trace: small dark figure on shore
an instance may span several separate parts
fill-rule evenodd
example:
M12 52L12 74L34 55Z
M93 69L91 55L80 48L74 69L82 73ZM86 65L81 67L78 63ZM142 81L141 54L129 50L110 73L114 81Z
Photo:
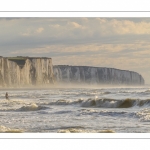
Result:
M8 99L8 93L6 91L5 97L8 101L9 97Z

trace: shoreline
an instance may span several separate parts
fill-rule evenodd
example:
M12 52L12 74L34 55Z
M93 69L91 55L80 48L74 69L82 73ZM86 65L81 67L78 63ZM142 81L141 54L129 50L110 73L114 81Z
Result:
M44 85L46 86L42 85L43 86L39 85L31 86L13 87L0 87L0 90L4 91L7 90L38 90L42 89L40 90L55 89L66 89L70 88L75 89L81 89L81 88L85 89L89 89L94 88L92 89L97 89L101 88L99 89L112 88L146 88L150 87L150 85L136 85L138 86L134 85L136 86L132 85L76 85L78 84L74 85L60 84L58 86L58 84L56 85Z

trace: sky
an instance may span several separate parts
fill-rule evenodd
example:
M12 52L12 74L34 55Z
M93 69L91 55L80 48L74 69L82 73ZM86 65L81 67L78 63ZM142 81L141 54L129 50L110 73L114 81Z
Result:
M52 58L53 65L71 65L84 66L107 67L114 68L124 70L128 70L137 72L142 75L145 80L145 84L150 84L150 18L103 18L105 17L97 18L85 18L81 17L75 18L67 17L69 18L43 18L37 17L35 18L0 18L0 56L8 57L9 56L21 56L44 57L48 57Z

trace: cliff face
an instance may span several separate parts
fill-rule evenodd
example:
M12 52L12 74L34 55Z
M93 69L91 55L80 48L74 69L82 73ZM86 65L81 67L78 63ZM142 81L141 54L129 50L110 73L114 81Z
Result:
M95 67L79 66L66 66L60 65L56 66L52 66L52 59L50 58L32 58L28 57L24 58L25 57L19 58L6 58L0 57L0 86L3 87L13 87L22 86L37 85L50 84L54 82L58 83L62 83L89 84L98 84L96 85L104 84L125 85L143 85L144 81L143 77L139 74L135 72L110 68Z
M53 82L53 71L52 62L51 58L31 58L29 57L22 59L19 60L17 57L17 59L11 58L5 58L1 57L0 60L0 86L13 86L32 85L37 85L48 84Z
M144 81L143 77L139 74L135 72L130 71L122 70L111 68L94 67L80 66L67 66L57 65L59 66L54 66L53 68L55 79L56 82L63 83L76 83L100 84L105 84L124 85L144 85Z

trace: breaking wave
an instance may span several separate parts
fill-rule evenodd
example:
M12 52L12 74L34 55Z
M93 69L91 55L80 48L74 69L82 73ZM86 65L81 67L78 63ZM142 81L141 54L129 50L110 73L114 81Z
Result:
M144 92L146 93L150 93L150 89L149 89Z
M150 99L145 100L133 99L128 99L130 98L122 100L108 99L89 99L85 101L82 102L81 106L84 107L90 107L92 106L106 108L128 108L137 106L139 107L146 106L150 106Z
M74 101L68 100L61 99L63 100L53 101L55 102L50 102L49 105L67 105L78 104L82 103L83 99L79 99Z
M46 107L42 106L38 106L38 105L33 103L33 104L27 106L23 106L19 109L17 110L22 111L34 111L46 109Z
M77 101L65 100L59 100L54 102L48 103L51 105L67 105L80 104L81 107L92 107L109 108L123 108L140 107L150 107L150 99L143 100L137 99L131 99L129 98L120 100L114 99L107 99L109 98L96 99L98 98L92 99L91 98L86 100L81 99L75 100Z
M6 112L15 111L33 111L44 110L48 108L49 107L42 106L38 106L38 105L34 103L32 104L27 105L20 107L22 108L4 108L0 109L0 111L8 111Z

